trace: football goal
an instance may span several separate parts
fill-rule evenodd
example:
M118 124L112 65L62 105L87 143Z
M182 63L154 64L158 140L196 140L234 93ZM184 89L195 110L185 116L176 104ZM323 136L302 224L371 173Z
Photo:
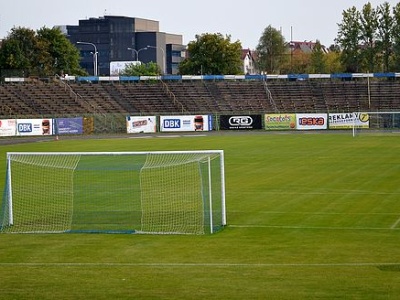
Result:
M67 232L177 234L207 234L216 232L226 225L224 165L224 155L222 149L208 151L164 151L142 152L89 152L7 153L7 170L0 217L0 231L6 233L60 233Z
M371 112L357 113L353 113L354 117L352 127L353 137L367 132L380 134L393 133L400 133L400 112Z

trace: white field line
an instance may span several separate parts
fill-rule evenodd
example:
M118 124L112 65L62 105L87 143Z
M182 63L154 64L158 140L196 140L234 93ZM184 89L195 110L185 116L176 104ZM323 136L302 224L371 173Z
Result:
M111 262L107 263L56 263L58 262L50 263L44 263L39 262L35 263L0 263L0 267L158 267L162 268L179 267L252 267L323 267L371 267L394 266L400 266L400 262L382 263L375 262L375 263L368 262L348 263L115 263Z
M228 224L228 227L235 228L266 228L287 229L298 229L319 230L383 230L400 230L400 228L393 228L393 226L390 228L386 228L364 227L334 227L312 226L295 226L273 225L242 225Z
M396 216L400 215L396 212L397 213L383 212L382 213L376 212L377 213L369 212L353 212L355 213L349 212L350 213L344 212L306 212L308 211L301 212L297 211L297 212L277 211L257 211L257 213L268 214L274 214L301 215L381 215ZM230 213L244 213L241 211L230 211Z
M397 192L380 192L365 190L328 190L318 191L302 192L282 191L278 191L272 190L274 191L263 191L262 194L275 195L325 195L329 193L331 195L346 195L350 193L360 195L399 195L399 193ZM260 194L259 192L247 191L243 191L240 193L245 194Z
M392 224L391 229L397 229L397 227L400 223L400 216L394 224L393 222L393 226Z

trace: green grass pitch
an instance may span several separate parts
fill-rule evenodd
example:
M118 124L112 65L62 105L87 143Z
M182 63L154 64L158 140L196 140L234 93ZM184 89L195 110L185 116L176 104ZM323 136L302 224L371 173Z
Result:
M399 299L400 288L400 136L394 134L353 136L348 132L328 134L243 133L233 134L214 133L206 136L172 136L137 138L133 135L115 139L89 139L49 141L0 146L0 183L4 182L6 152L29 151L127 151L224 149L225 155L227 217L228 226L218 234L201 236L108 234L0 234L0 299Z

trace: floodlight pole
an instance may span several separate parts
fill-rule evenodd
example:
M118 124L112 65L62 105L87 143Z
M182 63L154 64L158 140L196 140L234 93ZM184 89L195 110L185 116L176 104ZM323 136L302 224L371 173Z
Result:
M140 51L149 49L146 47L142 48L138 50L129 47L126 49L132 51L132 57L134 52L136 55L136 62L140 61L139 60L139 55Z
M96 45L93 43L88 42L84 42L78 41L77 44L79 44L90 45L94 47L93 59L94 69L94 76L97 77L98 75L98 53Z
M151 48L158 49L162 50L163 58L163 64L162 71L164 75L166 70L165 66L166 62L165 53L164 49L161 47L152 46L148 45L147 48Z

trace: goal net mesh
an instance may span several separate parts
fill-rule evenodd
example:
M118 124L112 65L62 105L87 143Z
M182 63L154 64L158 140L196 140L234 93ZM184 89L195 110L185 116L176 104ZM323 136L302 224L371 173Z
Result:
M183 152L179 153L149 153L120 154L57 154L23 153L9 154L6 181L0 218L1 232L29 233L80 232L110 232L173 234L202 234L215 232L224 225L223 174L220 153Z
M365 133L385 134L398 133L400 132L400 112L390 111L384 112L372 112L356 113L352 113L356 116L353 126L353 136L357 135L361 135Z

